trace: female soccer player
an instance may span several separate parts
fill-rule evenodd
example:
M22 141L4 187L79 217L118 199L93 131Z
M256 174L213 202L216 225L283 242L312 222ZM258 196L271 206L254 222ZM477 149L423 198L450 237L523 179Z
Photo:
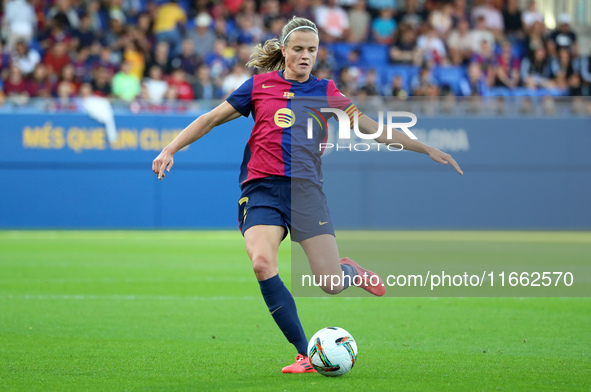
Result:
M299 319L294 299L278 275L278 247L290 229L292 241L299 242L306 254L314 276L336 275L350 278L337 286L321 285L324 292L338 294L352 282L363 282L360 287L377 296L385 294L385 286L377 275L360 267L357 263L347 258L340 259L333 227L322 188L322 174L320 170L321 151L317 147L327 134L320 132L311 143L305 136L306 129L292 124L290 117L297 97L321 98L327 105L346 111L351 120L357 111L361 132L374 134L378 127L377 122L359 113L351 101L342 95L331 80L319 79L311 75L319 44L318 30L314 23L306 19L295 17L283 28L280 40L274 39L257 46L248 65L270 72L253 76L229 96L225 102L192 122L166 147L153 162L153 171L161 181L173 165L173 155L181 149L199 139L218 125L252 113L255 123L245 151L240 176L242 194L239 203L239 226L245 240L246 249L265 301L271 314L288 341L294 345L298 353L294 364L283 368L283 373L301 373L314 372L307 355L307 339ZM445 165L449 163L459 174L463 174L459 166L450 155L411 139L402 132L394 132L390 140L384 132L376 141L387 144L400 143L405 149L426 154L436 161Z

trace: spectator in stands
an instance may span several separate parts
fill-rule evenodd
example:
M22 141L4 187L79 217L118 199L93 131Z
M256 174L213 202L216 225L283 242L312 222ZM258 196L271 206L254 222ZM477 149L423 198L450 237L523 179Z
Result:
M496 58L494 69L494 74L495 78L494 82L494 86L499 87L514 88L518 86L520 82L520 72L519 74L520 63L519 58L513 57L511 44L506 40L502 45L502 51Z
M439 95L439 88L438 84L436 80L432 74L431 68L428 64L424 64L421 68L419 74L414 76L411 81L411 89L414 96L429 96L434 97Z
M131 68L131 74L139 80L143 77L146 64L145 58L149 53L145 53L143 48L138 39L134 38L133 39L130 35L126 35L125 40L126 43L123 55L123 61L129 63Z
M29 96L33 97L44 98L51 98L55 89L55 87L51 80L50 80L48 71L46 66L42 63L38 63L35 67L32 78L27 84L27 89Z
M455 29L450 33L447 41L451 62L453 65L463 65L468 62L472 54L473 48L473 42L474 38L470 31L469 22L465 19L463 19L458 22L457 29Z
M507 5L503 12L503 19L504 29L505 35L507 35L509 39L523 39L524 35L522 17L522 13L519 7L518 0L508 0Z
M0 80L4 79L7 75L9 66L10 66L11 61L10 56L10 52L6 50L5 49L3 45L1 38L0 41Z
M421 25L428 19L428 12L419 8L417 0L406 0L406 6L404 11L398 13L397 17L397 21L398 25L405 24L410 25L413 29L418 30Z
M93 32L91 26L92 22L91 18L87 13L81 16L79 28L72 31L72 49L76 50L83 47L90 47L96 39L95 33Z
M368 0L367 4L369 12L374 19L380 15L382 10L387 8L394 10L397 8L396 0Z
M214 81L210 76L208 65L204 65L200 66L197 72L196 81L193 87L195 95L195 99L203 99L207 100L216 99L220 98L221 94L221 89Z
M57 84L57 102L56 102L59 106L58 108L63 110L69 107L71 103L71 98L75 96L75 91L72 90L72 86L69 82L62 81Z
M551 40L555 43L556 49L559 50L565 47L570 53L575 55L578 54L577 41L577 37L575 32L571 29L570 24L570 16L567 14L561 14L558 19L558 25L557 29L552 32L550 36Z
M169 43L162 41L156 44L152 57L146 64L146 72L151 69L153 65L158 65L161 69L164 75L170 75L172 72L172 64L171 60L169 56Z
M530 29L525 41L526 53L526 57L533 59L535 53L538 48L542 48L546 49L548 40L545 36L545 27L542 22L536 21Z
M141 90L147 94L141 97L151 102L149 103L159 104L163 101L165 94L169 87L168 82L163 79L163 73L161 67L157 65L153 65L149 70L149 77L144 79L142 85L144 87L146 87Z
M247 80L251 77L250 73L247 70L243 63L237 63L231 68L231 73L226 76L223 81L222 85L222 89L224 96L227 96L243 84Z
M448 35L451 30L453 26L453 21L452 16L453 8L450 3L443 3L438 6L430 15L430 23L441 37L444 39L448 37Z
M69 45L71 41L71 37L68 32L64 29L63 25L60 21L56 19L52 19L49 24L47 28L39 34L38 39L41 47L46 50L50 50L53 45L57 42L63 42Z
M71 0L57 0L56 4L51 8L47 15L48 19L53 19L58 20L65 26L66 30L74 30L79 28L80 24L80 20L78 14L74 8Z
M491 48L486 40L481 41L481 50L473 54L471 58L470 63L475 63L479 65L481 69L482 74L487 80L489 85L493 85L495 77L494 66L496 62L496 59L494 55L493 48Z
M171 0L159 6L156 11L154 22L153 30L156 36L156 42L166 42L169 44L171 55L174 56L178 55L180 52L183 35L183 31L187 20L187 15L183 8L179 5L177 0Z
M128 23L137 24L139 17L143 11L145 11L145 0L117 0L120 4L122 10L128 19Z
M178 68L173 71L171 78L169 80L169 90L175 90L175 95L178 100L194 100L194 93L192 88L190 84L186 81L185 73L182 68Z
M17 64L15 64L11 66L10 65L8 77L4 81L4 92L5 96L16 103L21 104L25 104L28 100L29 96L29 92L27 89L26 81L24 79L21 71Z
M239 13L236 19L238 28L237 31L237 43L242 44L254 44L258 42L262 39L263 33L263 29L258 26L255 22L253 18L247 16ZM250 1L244 4L255 4ZM262 17L258 19L262 21Z
M35 11L32 5L27 0L10 0L5 3L5 11L2 23L2 32L9 48L13 48L17 41L24 40L28 43L33 39L37 25L37 19Z
M396 74L392 80L390 95L397 98L401 100L405 100L408 96L408 92L404 89L403 82L401 75Z
M346 62L347 74L350 86L354 94L359 86L360 79L364 71L361 67L361 50L356 48L350 51L347 55Z
M110 77L114 75L117 72L118 68L113 58L112 52L109 47L105 46L100 48L100 57L98 62L95 67L99 67L104 68L109 72Z
M358 0L355 4L353 8L348 11L349 22L350 28L349 41L355 43L363 43L367 41L371 22L371 17L366 8L366 0Z
M483 73L480 64L474 62L469 64L467 72L467 77L460 81L460 91L463 96L482 96L486 94L488 87L486 77Z
M126 28L124 20L117 14L112 14L110 20L110 26L109 30L105 34L103 40L105 45L111 49L112 53L115 58L117 63L120 63L122 60L122 53L124 49L127 42L126 33Z
M89 16L91 20L91 28L95 35L102 38L104 32L108 30L109 26L109 19L108 10L101 8L100 2L97 0L91 0L87 3L86 12Z
M43 62L48 68L51 74L55 75L59 75L63 67L71 61L70 57L67 52L67 47L66 43L62 41L63 42L57 42L47 51L45 56Z
M477 20L475 29L470 32L470 36L472 41L472 48L473 52L480 52L482 48L482 41L484 40L488 42L489 47L494 48L495 44L495 39L493 34L487 29L484 17L480 16Z
M35 67L41 60L41 56L35 49L29 48L26 40L22 39L16 42L12 57L12 62L18 65L22 73L26 77L33 72Z
M236 39L233 29L228 29L228 24L225 19L216 19L214 25L214 34L217 39L223 39L227 43L234 43ZM233 30L231 35L229 30Z
M355 83L353 75L349 72L349 68L346 66L339 71L339 75L337 83L337 87L342 94L346 96L348 95L350 96L354 94L355 88Z
M68 91L73 95L77 94L79 87L81 83L75 78L75 72L73 64L66 64L63 68L61 72L58 84L58 88L59 90L59 85L64 84L68 84Z
M112 84L112 92L114 96L128 102L133 101L137 95L139 95L141 88L139 79L135 76L131 74L131 64L126 61L122 62L120 71L113 77Z
M581 76L579 74L575 73L569 78L568 83L568 95L572 97L579 97L583 95L582 84Z
M321 35L320 38L323 41L328 43L341 40L347 37L349 32L349 20L347 14L344 9L337 4L337 0L326 0L326 5L321 5L315 8L315 19Z
M195 19L195 29L189 33L188 37L193 41L196 54L202 59L212 52L215 39L215 33L210 29L212 22L212 18L208 13L202 12Z
M472 9L472 19L475 23L480 17L484 18L485 28L491 32L497 37L501 37L504 29L504 25L502 13L494 7L493 0L481 0L476 4L479 4Z
M334 59L329 52L325 46L319 46L318 52L315 64L315 70L325 69L332 73L334 61Z
M233 62L234 64L237 63L246 64L251 59L250 57L254 48L250 45L245 44L238 46L236 49L236 54L235 58Z
M91 82L91 85L93 90L93 94L101 97L110 98L112 94L112 89L110 81L111 79L111 74L110 70L104 67L98 67L94 72L94 77Z
M455 0L452 9L452 16L453 26L457 28L459 21L463 20L470 21L470 15L466 9L466 0Z
M527 10L522 13L522 17L523 27L528 34L534 26L535 23L538 22L544 24L544 15L537 10L536 1L534 0L529 0Z
M521 78L526 87L534 89L540 87L546 88L551 86L550 79L552 75L551 71L551 67L547 58L545 47L540 47L535 50L534 59L524 58L521 64Z
M296 16L305 18L314 22L316 22L314 13L310 4L310 0L288 0L292 7L290 11L289 11L287 15L287 19L290 19Z
M258 43L262 37L264 28L263 16L256 11L256 4L254 0L244 0L241 6L241 12L236 17L236 21L238 28L238 42L251 44Z
M444 43L432 26L428 26L424 34L417 39L417 49L420 51L423 61L440 65L446 63L446 49Z
M226 48L226 41L221 39L216 39L213 50L205 59L205 62L208 66L210 70L211 76L215 78L221 78L227 74L229 70L229 61L224 55Z
M367 73L365 77L365 82L361 88L368 96L377 96L381 95L379 85L378 87L377 74L374 69L370 69Z
M558 58L552 59L550 61L550 65L551 69L552 77L557 88L564 89L568 88L572 84L571 81L572 77L578 72L573 64L572 58L569 49L566 47L562 47L558 52Z
M203 61L195 52L194 42L190 39L185 39L182 44L181 53L178 57L179 66L184 70L186 74L191 76L194 75L197 70L201 65ZM172 62L175 63L175 61Z
M138 19L137 27L138 31L138 34L142 36L148 44L150 48L154 47L155 43L155 37L152 31L152 18L150 14L144 12L144 13L139 14Z
M90 47L83 47L79 49L75 59L72 63L74 70L75 78L80 82L90 82L90 75L92 70L92 66L89 61Z
M394 34L397 26L393 16L394 16L394 10L390 8L381 8L379 15L372 23L372 34L374 39L377 43L384 44L391 44L394 38Z
M265 0L262 4L260 12L263 17L264 28L268 30L271 28L271 23L277 19L282 17L281 6L278 0Z
M413 64L411 63L420 64L422 53L416 49L416 32L409 24L402 24L397 31L394 44L389 50L389 59L391 63Z
M233 16L237 14L240 10L242 4L244 0L223 0L223 4L227 10L229 14Z

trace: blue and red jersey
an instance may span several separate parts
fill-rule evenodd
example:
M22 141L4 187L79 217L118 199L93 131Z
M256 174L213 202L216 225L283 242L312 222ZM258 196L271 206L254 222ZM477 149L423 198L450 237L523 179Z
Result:
M252 180L274 176L281 176L306 179L322 186L321 158L322 152L320 146L327 138L326 118L330 118L329 113L321 113L319 108L336 108L345 111L351 117L355 107L337 88L332 80L319 79L311 75L305 83L284 79L282 71L275 71L252 77L230 95L227 100L238 112L247 117L252 113L255 122L245 150L240 173L240 186ZM308 138L308 118L313 118L311 124L313 128L312 138Z

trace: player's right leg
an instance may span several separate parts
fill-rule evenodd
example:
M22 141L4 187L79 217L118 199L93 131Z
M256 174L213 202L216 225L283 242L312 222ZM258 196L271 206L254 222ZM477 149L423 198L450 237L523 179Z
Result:
M301 241L300 243L308 258L313 273L315 277L324 276L332 276L336 275L338 279L328 279L322 280L326 286L321 286L324 291L330 294L337 294L344 289L352 285L363 289L376 296L383 296L386 291L385 286L382 280L378 275L371 271L361 267L354 261L346 257L339 259L339 255L336 240L333 234L321 234ZM333 285L333 282L340 283Z
M252 263L253 269L259 283L262 295L274 320L289 342L294 345L298 353L295 363L283 369L283 373L302 373L315 372L311 365L307 356L307 348L308 342L299 318L295 302L291 294L278 275L278 252L279 246L285 234L285 227L269 225L256 225L244 230L244 236L247 253Z

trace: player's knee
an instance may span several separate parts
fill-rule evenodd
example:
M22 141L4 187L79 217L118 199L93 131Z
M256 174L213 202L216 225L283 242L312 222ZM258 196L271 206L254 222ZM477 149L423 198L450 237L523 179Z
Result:
M329 284L322 285L320 286L323 291L328 294L332 295L336 295L343 291L343 284L333 285L329 283Z
M261 253L259 254L254 254L252 257L252 264L253 270L258 280L264 280L270 278L278 274L277 264L274 258L271 256Z

